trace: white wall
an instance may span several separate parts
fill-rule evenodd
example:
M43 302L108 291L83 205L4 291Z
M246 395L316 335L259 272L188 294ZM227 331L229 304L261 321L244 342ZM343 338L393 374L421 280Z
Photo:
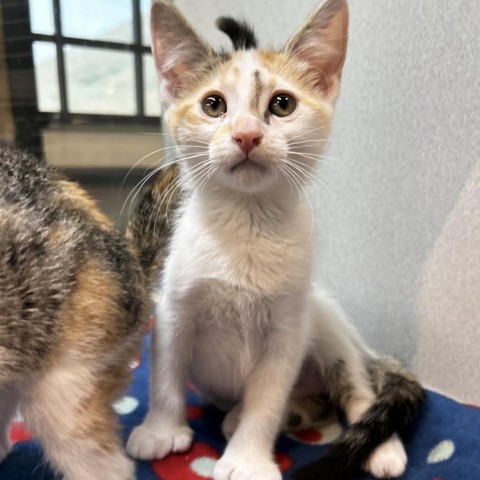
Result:
M370 345L410 363L427 383L470 402L480 401L480 376L477 364L480 360L480 277L479 166L480 54L478 30L480 15L476 0L453 1L351 0L350 47L344 73L343 91L338 106L329 163L321 178L331 193L323 188L317 207L321 237L316 278L335 292ZM226 14L248 19L255 27L262 45L280 47L314 7L316 1L203 0L201 4L187 0L176 0L178 4L205 37L216 45L229 45L224 36L213 28L215 17Z

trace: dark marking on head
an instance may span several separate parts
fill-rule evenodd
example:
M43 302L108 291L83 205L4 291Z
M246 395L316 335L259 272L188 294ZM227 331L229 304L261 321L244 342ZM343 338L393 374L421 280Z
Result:
M235 50L246 49L252 49L257 47L257 41L253 29L245 22L239 22L230 17L219 17L216 22L217 27L229 37Z
M254 73L254 75L253 86L250 98L250 108L253 109L258 109L260 100L260 97L262 93L264 86L260 78L260 73L257 69Z

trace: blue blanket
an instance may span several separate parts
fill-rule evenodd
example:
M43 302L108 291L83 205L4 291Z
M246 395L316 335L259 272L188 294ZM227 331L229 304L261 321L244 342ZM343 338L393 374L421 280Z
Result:
M480 411L477 407L463 405L433 392L428 392L428 399L415 424L404 436L409 461L408 470L402 478L406 480L480 480ZM151 462L137 462L137 478L143 480L204 480L211 477L214 463L226 446L220 430L223 414L211 406L205 404L192 390L188 392L188 414L190 423L195 432L195 440L192 449L187 453L173 455L163 460ZM0 480L53 480L55 476L42 459L41 449L25 430L20 419L12 424L11 437L16 443L12 452L0 466ZM276 447L276 459L287 479L292 470L317 458L338 434L341 427L337 422L320 429L299 432L295 435L281 435ZM147 410L149 365L148 359L149 341L147 336L143 357L139 365L135 369L130 389L124 398L115 404L123 427L123 435L125 440L132 428L140 423ZM365 474L361 480L372 478Z

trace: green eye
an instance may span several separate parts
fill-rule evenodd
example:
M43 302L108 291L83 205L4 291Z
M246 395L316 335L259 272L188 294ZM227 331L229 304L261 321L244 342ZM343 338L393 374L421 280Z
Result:
M269 107L269 111L273 114L279 117L283 117L287 116L291 114L295 111L297 103L295 99L291 96L287 94L282 93L274 95L270 102Z
M219 95L210 95L202 101L201 106L202 109L205 114L211 117L219 117L223 114L225 114L227 110L227 106L225 100Z

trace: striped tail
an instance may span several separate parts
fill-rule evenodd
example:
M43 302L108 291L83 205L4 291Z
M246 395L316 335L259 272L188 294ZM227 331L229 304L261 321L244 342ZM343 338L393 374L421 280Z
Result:
M149 287L156 281L161 270L168 251L169 244L175 222L176 211L181 202L182 191L178 183L178 167L174 164L159 174L152 186L148 189L137 207L134 215L128 226L126 237L135 251L147 278Z
M411 424L417 412L426 399L425 391L413 376L403 371L396 365L391 364L391 369L385 369L385 365L380 361L372 366L378 370L373 372L379 392L375 401L359 420L352 424L348 428L325 454L318 460L295 471L291 477L295 480L349 480L358 476L369 457L380 444L386 441L396 432L402 432Z

